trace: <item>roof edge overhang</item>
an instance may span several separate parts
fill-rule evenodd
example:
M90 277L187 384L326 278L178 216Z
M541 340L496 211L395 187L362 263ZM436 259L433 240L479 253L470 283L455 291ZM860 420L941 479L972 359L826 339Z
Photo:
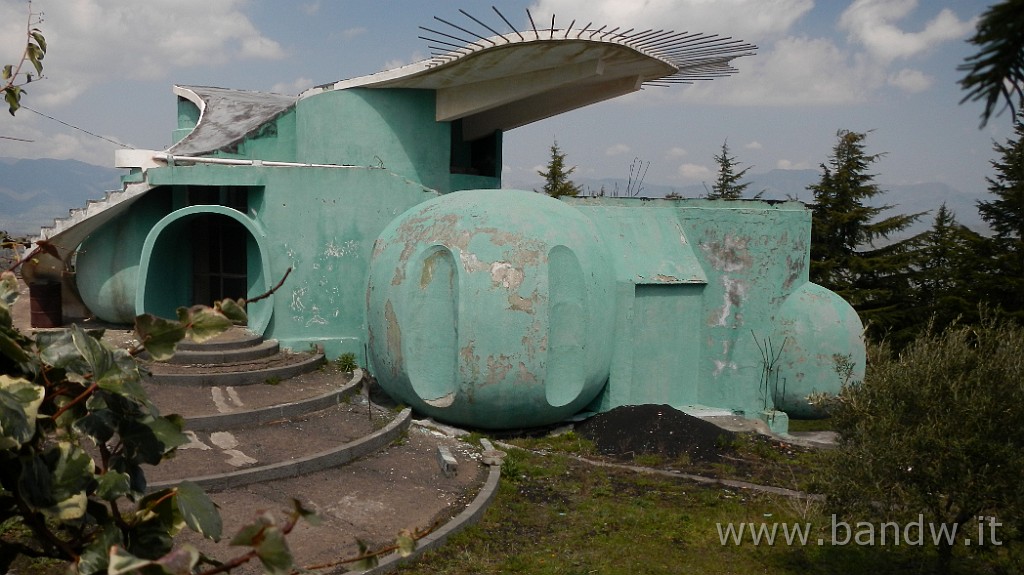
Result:
M732 59L754 53L757 47L737 40L706 35L648 30L637 34L599 33L602 29L558 30L547 30L483 37L464 46L406 66L312 88L299 95L300 100L326 92L356 88L381 89L426 89L436 91L436 121L463 120L463 136L468 139L483 137L497 130L505 131L581 107L639 90L645 85L668 85L725 76L737 72L730 64Z

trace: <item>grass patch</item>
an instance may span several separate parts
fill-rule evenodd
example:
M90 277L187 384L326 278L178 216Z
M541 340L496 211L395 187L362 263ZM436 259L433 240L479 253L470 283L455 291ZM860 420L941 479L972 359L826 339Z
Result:
M479 524L453 537L443 548L402 569L401 573L442 575L527 573L539 575L720 573L751 574L861 573L875 575L928 572L934 549L911 547L872 548L831 545L831 521L819 504L729 488L701 485L679 479L588 465L562 453L541 454L511 449L503 471L503 478L496 500ZM721 543L719 524L791 522L809 525L808 545L785 545L781 540L772 545Z
M834 426L831 418L823 418L819 419L789 419L789 432L807 432L834 431Z

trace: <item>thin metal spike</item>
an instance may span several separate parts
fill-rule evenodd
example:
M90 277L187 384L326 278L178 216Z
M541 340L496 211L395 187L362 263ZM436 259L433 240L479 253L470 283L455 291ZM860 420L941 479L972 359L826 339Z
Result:
M579 39L581 35L587 31L592 24L593 22L591 21L585 26L580 31L575 38Z
M481 40L489 42L492 46L496 46L497 44L491 40L474 32L461 27L438 17L434 15L434 19L435 19L448 25L459 30L472 35L476 37Z
M634 30L635 30L635 28L631 28L621 32L617 33L613 36L611 37L614 39L625 38L627 34L628 34Z
M589 39L593 39L594 35L603 31L607 26L608 25L604 25L590 34Z
M495 30L488 25L462 9L458 9L461 13L469 18L489 31L495 36L499 36L505 39L504 35ZM505 42L508 42L507 38Z
M496 7L492 5L492 10L499 15L499 16L517 35L521 41L525 41L525 38L523 36L508 20Z
M472 41L466 40L462 38L449 34L421 26L420 27L421 29L442 36L456 40L463 43L465 45L467 44L476 46L479 48L483 49L485 46Z
M642 33L629 37L628 42L632 44L636 44L647 39L652 36L658 34L662 32L661 30L649 30Z
M658 33L651 36L639 42L634 43L640 47L646 47L653 43L675 34L675 31L659 31Z
M633 41L637 38L642 36L652 31L652 29L648 29L643 31L642 31L629 36L626 36L625 39L627 41Z
M681 32L658 40L649 44L645 44L645 47L649 49L657 49L665 47L670 48L676 46L681 41L686 39L688 32Z
M576 20L574 20L576 19L572 20L563 37L563 39L567 39L570 32Z
M553 39L553 35L555 30L555 14L552 14L551 21L551 25L549 35L549 39Z
M604 41L605 38L610 35L615 33L621 27L616 27L604 33L600 36L599 40Z
M531 13L530 13L529 9L525 10L527 11L528 17L531 24L531 26L535 34L535 39L539 40L539 34L535 23Z

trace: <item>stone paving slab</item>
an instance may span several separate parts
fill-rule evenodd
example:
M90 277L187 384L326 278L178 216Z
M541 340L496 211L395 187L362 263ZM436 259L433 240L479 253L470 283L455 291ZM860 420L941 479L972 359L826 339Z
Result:
M330 450L370 434L396 417L394 413L378 409L369 412L365 404L342 403L333 407L299 417L275 421L261 425L209 431L185 431L192 441L178 448L174 457L155 467L146 467L147 480L154 482L225 473L247 468L297 460L316 453Z
M260 384L240 386L210 386L205 388L189 385L158 383L148 380L143 385L152 402L164 413L176 413L185 417L191 417L233 413L300 401L322 395L345 387L353 379L353 373L341 371L335 364L329 363L317 370L288 379L275 384Z
M220 507L225 526L225 540L229 540L240 527L265 510L279 515L291 509L291 499L296 498L318 513L321 519L319 527L301 523L287 539L298 564L304 566L326 563L357 554L356 538L373 547L382 547L392 543L402 529L426 529L443 524L463 511L479 492L488 474L488 468L477 461L479 448L414 425L404 440L370 457L364 458L342 467L290 479L273 481L211 493L211 497ZM224 541L216 544L185 530L177 541L191 543L223 560L238 555L241 549L231 547ZM436 451L439 445L446 446L459 463L458 472L447 478L436 462ZM242 574L261 573L258 562L231 572Z

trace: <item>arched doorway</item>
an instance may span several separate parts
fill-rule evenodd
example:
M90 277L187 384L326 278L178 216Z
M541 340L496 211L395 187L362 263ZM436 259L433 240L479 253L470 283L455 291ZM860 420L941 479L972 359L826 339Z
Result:
M270 264L264 233L259 223L236 210L222 206L202 205L183 208L169 214L154 226L146 238L141 258L139 280L136 293L136 313L150 313L163 317L174 317L177 307L199 304L210 305L219 299L254 297L269 290ZM249 329L262 335L269 324L273 308L273 296L248 305Z

